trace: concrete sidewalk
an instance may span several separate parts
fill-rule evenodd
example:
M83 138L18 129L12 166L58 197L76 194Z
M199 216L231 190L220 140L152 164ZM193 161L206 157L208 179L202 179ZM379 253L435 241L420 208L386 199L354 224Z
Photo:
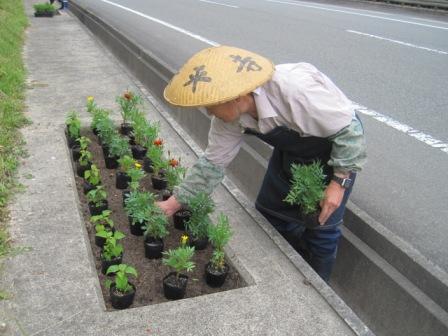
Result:
M10 233L15 245L33 249L7 260L1 284L13 297L9 300L0 302L0 321L8 324L4 335L112 335L352 335L373 335L362 323L310 269L276 232L266 233L247 212L223 187L219 187L214 195L218 211L228 212L235 233L227 252L250 286L241 289L156 305L115 312L106 312L87 236L79 209L72 168L64 136L64 120L69 110L80 111L86 126L89 119L84 109L86 96L93 95L100 106L115 109L114 98L127 88L149 95L116 62L73 17L65 13L50 19L32 18L32 0L25 0L30 23L24 55L28 72L27 109L26 114L34 123L23 131L30 157L23 160L19 175L26 188L11 207ZM185 142L159 112L147 101L148 118L161 120L162 134L174 155L181 155L186 165L191 165L195 158L195 145L185 134Z

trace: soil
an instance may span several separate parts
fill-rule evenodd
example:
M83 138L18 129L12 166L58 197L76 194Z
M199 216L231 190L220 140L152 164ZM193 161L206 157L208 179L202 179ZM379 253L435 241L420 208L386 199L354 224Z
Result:
M130 233L128 218L124 210L122 202L122 190L115 188L115 177L116 169L106 169L102 149L98 142L97 137L89 130L84 130L82 135L86 136L92 140L89 148L93 156L93 162L100 170L102 184L107 192L109 208L112 212L111 217L117 230L123 232L126 236L121 242L124 248L123 263L135 267L139 275L135 280L132 276L128 279L136 286L135 298L131 307L136 307L155 304L168 301L163 295L163 278L174 270L162 264L162 259L145 259L144 236L135 236ZM197 251L193 259L196 265L194 271L186 274L189 278L185 298L189 298L212 293L244 287L247 285L244 280L232 266L230 262L227 262L230 268L228 276L223 286L219 288L211 288L205 283L204 270L212 255L212 249L210 245L205 250ZM114 310L110 304L109 290L105 287L104 282L108 277L101 273L100 248L95 245L95 228L89 221L90 217L87 200L83 192L83 179L74 173L83 216L88 233L96 268L107 310ZM180 239L183 232L174 228L171 217L168 228L169 235L164 238L164 250L173 249L179 246ZM162 191L153 191L151 184L151 177L148 173L140 183L142 189L161 195Z

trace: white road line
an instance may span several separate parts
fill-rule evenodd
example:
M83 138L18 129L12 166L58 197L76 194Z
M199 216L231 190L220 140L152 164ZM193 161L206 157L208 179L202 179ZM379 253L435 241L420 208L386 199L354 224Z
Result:
M275 0L265 0L265 1L274 3L285 4L303 7L318 9L327 11L336 12L352 15L356 15L361 16L375 18L388 21L398 22L410 24L420 26L437 29L448 30L448 27L445 27L432 25L404 20L390 18L382 16L376 15L365 14L356 12L335 9L318 6L310 5L303 4L295 2L290 2Z
M145 18L152 21L160 24L166 27L187 35L193 38L213 46L217 46L221 44L214 41L207 39L206 38L199 35L193 33L189 31L173 25L171 24L156 18L147 15L137 11L121 5L107 0L99 0L103 2L122 9L124 10Z
M234 8L239 8L238 6L230 5L216 2L212 1L204 0L200 0L198 1L202 2L218 5Z
M347 32L365 36L371 37L376 39L383 40L395 43L406 46L420 49L437 53L447 55L448 53L448 52L443 51L420 46L405 42L400 41L378 36L360 32L351 30L346 30Z
M359 112L363 114L371 117L397 130L417 139L430 146L439 149L448 154L448 144L434 138L407 125L401 123L385 115L369 109L368 108L353 102ZM147 15L107 0L99 0L127 11L128 11L152 21L163 25L174 30L211 45L216 46L221 45L218 43L188 31Z
M387 116L377 112L369 109L361 105L354 103L357 111L389 126L418 140L426 144L427 145L440 150L448 155L448 144L436 139L431 136L409 126L401 123Z

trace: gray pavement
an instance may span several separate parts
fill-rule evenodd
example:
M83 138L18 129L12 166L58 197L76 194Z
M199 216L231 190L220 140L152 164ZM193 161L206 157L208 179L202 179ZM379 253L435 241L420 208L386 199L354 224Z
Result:
M25 0L30 22L24 55L28 72L28 87L26 95L27 113L33 124L23 130L29 155L22 163L19 174L26 191L18 196L11 208L10 230L14 245L30 247L31 251L22 253L7 260L0 285L11 293L11 299L0 302L0 321L7 324L5 335L87 336L92 335L329 335L370 335L369 330L360 323L353 314L276 233L261 228L248 213L222 186L213 194L219 211L227 211L235 234L226 252L249 284L248 287L206 296L116 312L106 312L83 222L80 214L71 164L63 133L65 116L70 109L80 111L86 126L89 118L83 108L87 96L93 95L100 106L115 109L114 98L126 88L138 90L134 81L73 17L65 13L52 19L36 19L31 17L33 0ZM147 100L148 117L162 122L162 134L174 154L181 155L188 166L195 160L191 139L184 142Z

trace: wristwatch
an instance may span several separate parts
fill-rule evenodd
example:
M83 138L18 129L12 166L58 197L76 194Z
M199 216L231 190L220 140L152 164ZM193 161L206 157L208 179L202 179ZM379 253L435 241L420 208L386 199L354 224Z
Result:
M353 180L349 178L342 178L335 175L333 175L332 180L336 182L337 183L342 186L342 187L347 189L351 187Z

